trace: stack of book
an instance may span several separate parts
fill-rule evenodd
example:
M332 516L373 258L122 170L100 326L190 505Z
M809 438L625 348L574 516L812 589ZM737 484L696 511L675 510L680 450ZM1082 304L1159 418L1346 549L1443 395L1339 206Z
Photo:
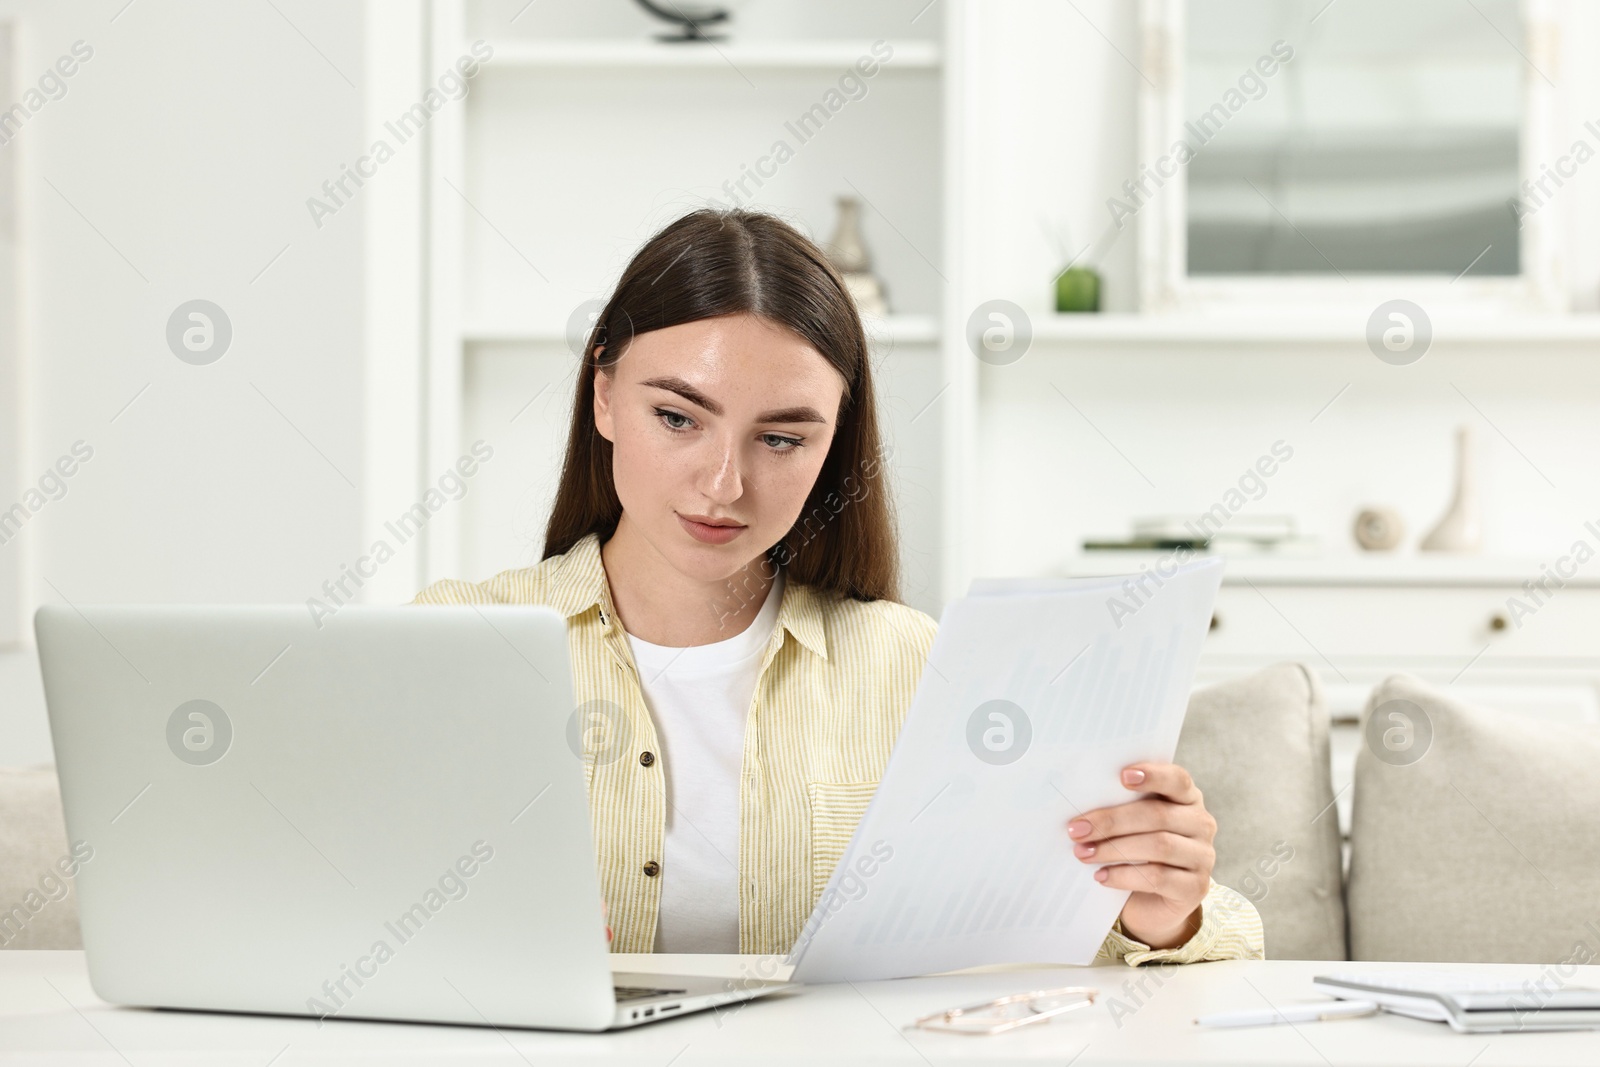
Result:
M1318 548L1316 539L1298 534L1293 516L1227 515L1220 507L1212 512L1194 516L1165 515L1134 519L1132 535L1122 539L1087 539L1083 549L1093 551L1167 551L1185 548L1195 551L1229 556L1250 555L1315 556Z

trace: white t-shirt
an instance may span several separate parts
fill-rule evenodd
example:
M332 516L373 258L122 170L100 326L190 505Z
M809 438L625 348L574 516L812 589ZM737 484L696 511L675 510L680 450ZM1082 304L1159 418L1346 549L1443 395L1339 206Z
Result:
M763 654L776 623L784 579L779 571L755 620L744 631L712 644L679 648L653 644L628 635L647 707L655 722L666 789L666 831L661 868L662 886L655 951L671 953L737 953L739 949L738 865L739 851L739 785L746 718L752 702Z

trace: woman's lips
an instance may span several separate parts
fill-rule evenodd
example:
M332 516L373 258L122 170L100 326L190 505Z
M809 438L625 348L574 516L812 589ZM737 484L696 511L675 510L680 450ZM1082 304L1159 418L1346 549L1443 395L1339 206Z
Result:
M732 526L715 526L689 519L678 513L677 518L690 535L703 543L714 544L726 544L741 534L746 527L742 525Z

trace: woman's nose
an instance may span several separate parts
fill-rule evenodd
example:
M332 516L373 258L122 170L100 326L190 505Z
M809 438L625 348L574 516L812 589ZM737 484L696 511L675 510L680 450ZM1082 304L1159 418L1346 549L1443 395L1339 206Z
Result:
M742 495L742 477L739 470L736 450L730 441L717 446L717 452L704 482L703 489L708 496L720 502L730 502Z

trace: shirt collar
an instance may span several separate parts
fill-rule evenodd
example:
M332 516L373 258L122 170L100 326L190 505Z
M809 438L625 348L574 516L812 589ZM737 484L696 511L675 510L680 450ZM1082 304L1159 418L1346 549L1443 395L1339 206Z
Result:
M590 532L577 541L561 558L547 592L547 602L567 619L591 609L599 609L604 624L608 629L615 625L615 612L603 566L598 535ZM821 594L807 585L791 580L786 578L776 626L790 634L803 646L826 661L827 653Z

